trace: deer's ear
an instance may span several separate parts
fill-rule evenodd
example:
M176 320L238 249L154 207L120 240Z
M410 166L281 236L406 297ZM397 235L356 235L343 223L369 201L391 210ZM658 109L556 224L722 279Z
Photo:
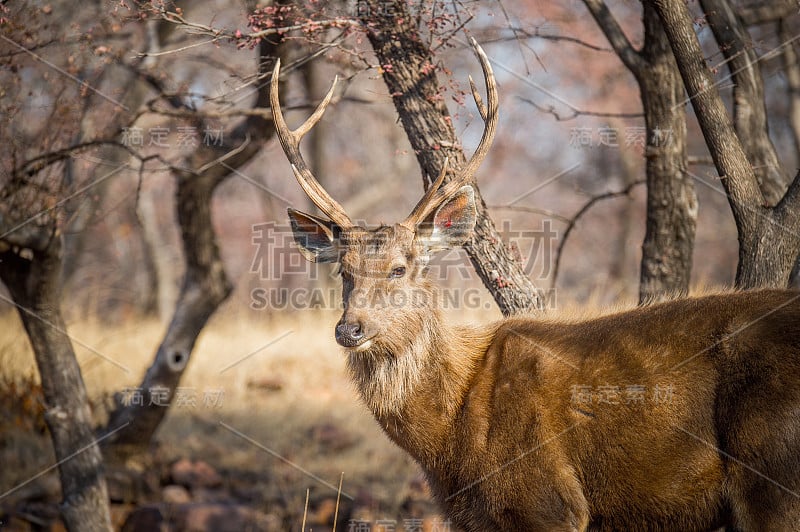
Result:
M293 233L294 239L305 258L310 261L319 263L328 262L337 262L339 258L337 239L334 233L337 227L330 221L289 208L288 213Z
M434 213L417 228L417 238L425 247L429 253L440 251L461 245L471 237L477 218L474 190L471 186L467 185L460 189L457 193L441 205Z

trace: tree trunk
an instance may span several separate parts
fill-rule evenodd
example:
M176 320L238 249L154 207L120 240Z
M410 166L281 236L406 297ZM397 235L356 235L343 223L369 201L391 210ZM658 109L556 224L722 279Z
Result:
M782 199L773 207L767 206L752 168L734 129L705 60L693 27L690 13L682 0L662 0L653 2L668 38L704 137L726 192L736 222L739 245L739 258L735 284L741 288L786 286L795 260L800 250L800 219L797 212L800 205L800 174L795 179Z
M225 273L216 240L211 215L211 203L214 190L239 167L251 160L275 132L272 123L259 116L249 116L238 128L226 134L224 145L219 146L202 143L186 158L181 166L185 171L174 171L177 186L175 202L186 264L186 271L173 316L154 360L136 391L144 395L143 403L127 401L125 394L118 394L116 408L110 417L108 427L113 430L125 425L109 442L119 449L136 452L148 445L166 413L191 356L196 340L209 318L232 291L232 286ZM278 44L264 39L259 46L259 73L270 72L278 53ZM259 88L254 107L264 107L268 101L268 82Z
M10 292L32 345L42 384L45 405L45 417L57 459L62 491L61 511L67 530L74 532L111 531L111 525L101 453L92 433L92 421L85 387L60 309L60 263L61 244L60 237L52 235L49 244L41 249L28 250L32 255L24 257L9 247L0 254L0 277Z
M797 236L797 229L789 229L789 225L779 222L780 217L771 216L767 219L761 220L757 229L748 238L747 254L737 269L736 286L742 288L771 287L787 287L800 249ZM796 213L790 213L793 218L798 218ZM790 230L795 235L787 235Z
M693 182L686 171L687 157L685 112L682 103L685 93L675 61L657 15L646 3L644 9L645 41L641 53L648 66L635 72L639 85L645 117L647 140L646 146L647 208L646 232L642 247L639 302L657 301L688 294L696 229L697 201Z
M633 222L637 208L636 203L629 195L622 199L623 203L617 212L616 217L619 229L612 244L612 260L609 270L609 277L618 289L619 298L627 299L629 295L627 288L628 282L627 267L632 255L628 241L634 227ZM620 151L620 168L621 184L623 190L632 188L638 179L635 166L639 156L627 151ZM613 123L614 127L624 127L621 122Z
M161 320L166 321L169 312L177 299L176 295L177 289L173 276L174 269L174 262L165 250L167 245L163 231L158 224L157 210L154 196L156 192L152 190L142 190L139 195L136 207L136 213L142 245L143 265L147 273L146 280L149 284L147 292L143 297L146 303L143 308L150 314L157 316Z
M769 136L763 81L750 36L738 16L734 13L732 5L726 0L701 0L701 5L720 49L725 57L730 76L734 82L733 97L733 118L735 130L753 169L762 192L768 204L773 206L781 198L786 186L786 179L773 144Z
M363 24L379 62L383 67L383 77L415 154L421 167L425 186L429 186L432 178L438 176L447 157L451 168L460 168L467 160L456 136L449 113L440 94L431 51L422 41L415 23L417 18L409 13L407 3L402 0L383 1L367 0L361 10ZM476 184L473 183L478 201L478 220L472 239L464 246L471 261L483 283L490 292L504 315L540 309L544 306L543 297L523 271L522 266L504 244L491 219Z
M139 388L144 397L143 403L133 402L124 403L125 396L119 398L119 407L112 415L108 425L111 431L125 425L111 440L117 446L143 446L148 444L165 414L184 371L189 361L196 339L212 314L231 292L232 287L226 276L215 239L211 217L211 202L213 191L223 179L217 176L188 176L179 176L175 200L186 262L186 271L175 311L163 341L159 347L154 361L148 370Z
M650 4L645 1L643 16L645 39L642 51L636 52L606 5L600 0L583 0L586 6L622 61L635 77L639 86L645 118L646 144L647 213L646 232L642 247L639 298L640 304L663 300L687 294L691 278L692 258L696 229L697 201L693 183L686 171L687 162L685 113L683 107L684 90L668 41L657 15Z

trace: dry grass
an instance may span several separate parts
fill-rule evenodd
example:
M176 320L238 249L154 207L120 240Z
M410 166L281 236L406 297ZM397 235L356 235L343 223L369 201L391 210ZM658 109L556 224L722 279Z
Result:
M258 498L287 506L298 528L302 519L305 491L311 489L312 502L336 497L340 474L344 473L343 493L360 501L371 511L370 519L403 519L401 505L408 500L410 486L419 484L419 471L415 463L387 439L357 396L346 375L343 354L333 340L333 326L338 318L337 313L298 313L265 321L262 316L244 313L219 313L202 333L180 385L197 403L173 406L157 434L160 460L167 462L184 456L208 461L225 476L252 476L260 478ZM97 406L114 391L137 386L152 358L164 329L155 319L113 327L96 322L71 323L68 327L92 402ZM26 431L6 432L0 435L2 463L15 463L0 474L0 494L54 463L47 436ZM16 313L0 317L0 379L19 382L36 375L34 359ZM203 396L222 397L217 404L204 404ZM104 411L97 409L98 423L103 421ZM340 530L347 527L340 514Z

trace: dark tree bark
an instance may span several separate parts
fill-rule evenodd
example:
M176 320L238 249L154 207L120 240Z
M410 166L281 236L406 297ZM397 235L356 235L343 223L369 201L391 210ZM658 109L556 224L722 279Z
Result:
M646 142L647 213L646 232L642 247L639 298L640 304L667 299L687 294L691 277L692 257L696 227L697 203L693 182L686 172L687 161L685 112L681 103L684 97L683 85L668 42L655 11L645 2L643 17L645 29L645 42L640 52L633 48L604 2L600 0L583 0L617 54L636 79L639 86L645 118Z
M38 227L42 235L49 234L28 243L34 245L47 241L45 245L22 249L0 241L0 277L12 296L32 346L41 380L45 405L45 420L50 433L57 461L62 491L61 513L67 529L72 532L111 531L107 491L100 451L92 432L92 422L84 382L60 310L60 271L61 238L56 235L54 222L50 227ZM0 227L8 229L14 226L0 223Z
M769 135L763 81L750 36L728 0L701 0L701 5L720 49L724 56L734 84L733 95L733 119L735 130L741 142L766 201L770 205L776 204L784 193L786 186L786 177L781 167L777 153Z
M739 245L739 258L735 284L741 288L766 287L785 287L800 249L800 218L797 213L800 202L800 180L797 176L782 199L773 207L767 206L756 177L732 124L704 58L699 42L693 28L691 16L683 0L662 0L653 2L668 38L704 137L727 195L736 222Z
M684 106L682 104L685 94L678 69L657 15L650 6L644 5L645 40L641 55L647 65L635 73L641 93L648 138L646 150L647 198L647 222L642 254L639 301L643 303L688 294L692 265L698 205L693 181L687 173L687 136Z
M774 0L740 8L737 13L746 27L772 23L776 24L778 42L782 44L781 56L783 67L783 72L787 82L786 93L789 109L789 124L797 156L800 157L800 65L793 41L793 35L789 29L792 25L786 20L797 12L797 3L792 0ZM798 258L790 276L790 285L796 288L800 288L800 258Z
M410 15L407 2L400 0L366 0L360 12L364 28L381 65L392 65L384 69L383 77L421 168L425 187L439 174L445 159L449 160L450 168L459 168L465 164L466 158L456 135L447 109L439 93L439 86L430 49L422 42L416 23L418 17ZM502 313L508 315L543 308L543 298L502 240L489 216L477 186L473 183L478 201L478 219L473 238L464 246L472 263L484 284L493 296Z

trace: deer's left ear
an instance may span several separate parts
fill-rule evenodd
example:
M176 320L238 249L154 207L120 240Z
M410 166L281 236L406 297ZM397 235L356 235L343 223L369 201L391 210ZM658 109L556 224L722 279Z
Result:
M461 245L471 237L477 218L477 213L474 190L470 185L465 185L456 194L442 204L429 219L425 220L417 229L417 240L423 244L429 253L445 250Z

